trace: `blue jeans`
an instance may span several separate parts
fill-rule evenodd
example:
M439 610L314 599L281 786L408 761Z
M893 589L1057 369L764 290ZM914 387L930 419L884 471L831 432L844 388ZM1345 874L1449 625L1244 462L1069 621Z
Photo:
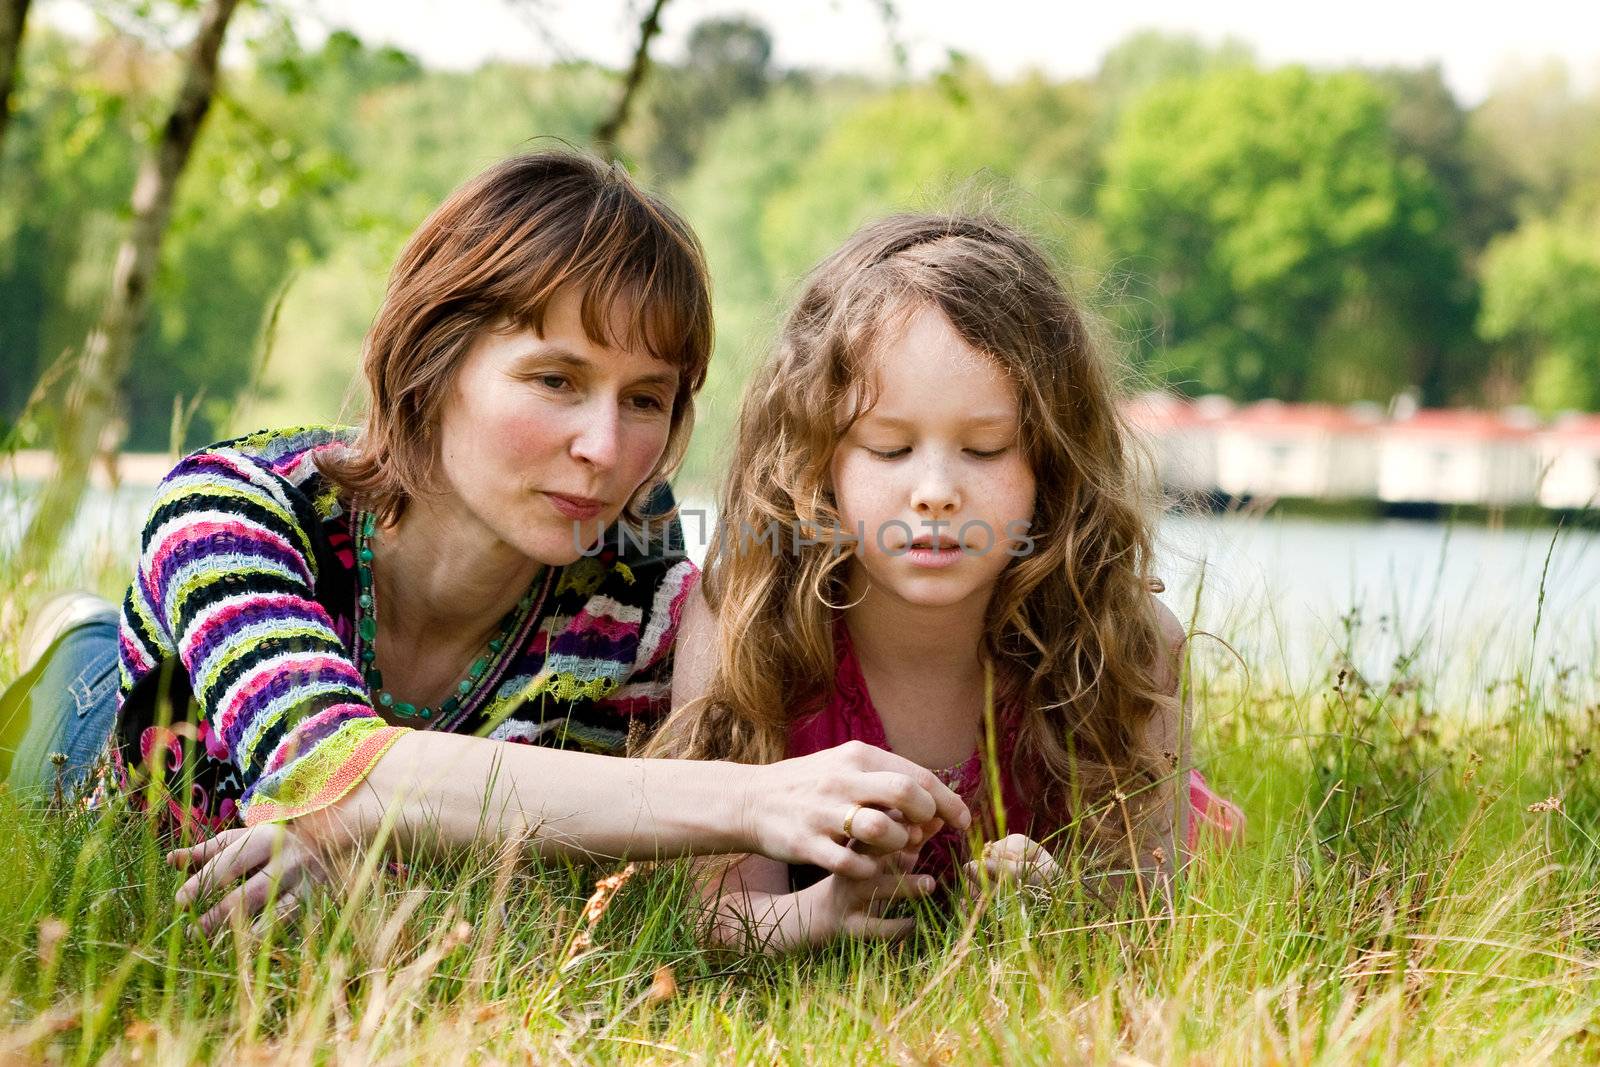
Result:
M52 793L59 778L63 790L70 795L85 784L86 775L104 751L114 726L119 679L118 616L113 612L107 612L76 625L56 640L35 667L14 682L0 697L0 724L27 722L27 726L13 754L7 782L17 793ZM58 753L66 758L59 769L51 757Z

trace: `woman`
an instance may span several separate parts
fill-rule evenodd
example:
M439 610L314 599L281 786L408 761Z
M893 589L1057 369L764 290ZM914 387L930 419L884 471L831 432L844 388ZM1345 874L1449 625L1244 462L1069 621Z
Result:
M206 829L245 823L171 857L181 866L202 866L206 888L241 883L202 918L206 926L293 896L333 852L387 837L401 848L448 847L524 833L544 853L623 857L747 851L867 876L885 856L968 814L958 799L924 769L860 744L766 767L621 758L668 709L671 654L682 606L698 575L660 532L643 548L605 533L616 523L637 523L682 456L711 346L710 298L699 246L684 221L616 169L568 152L542 152L506 161L461 188L425 222L402 253L364 352L370 411L360 433L315 428L255 434L187 456L158 488L114 647L102 622L76 628L66 638L86 680L121 658L112 744L94 744L100 705L33 689L29 751L107 752L98 784ZM179 901L194 899L203 880L191 877ZM899 817L852 819L865 806Z

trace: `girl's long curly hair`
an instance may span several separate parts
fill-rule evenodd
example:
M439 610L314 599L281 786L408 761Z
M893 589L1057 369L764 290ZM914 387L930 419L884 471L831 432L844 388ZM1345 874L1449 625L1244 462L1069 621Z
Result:
M867 363L876 346L921 306L938 308L966 342L1005 368L1018 390L1020 441L1037 481L1030 553L1013 560L1001 575L989 604L983 654L996 666L996 706L1017 709L1014 775L1053 822L1109 844L1128 841L1130 805L1109 802L1142 794L1172 767L1145 747L1142 727L1170 696L1155 673L1164 651L1150 590L1151 502L1116 401L1120 392L1090 327L1039 248L1016 230L988 216L900 215L867 225L813 271L773 351L746 388L730 470L719 496L720 517L705 567L704 592L718 620L718 659L706 697L676 711L656 735L654 754L766 763L784 758L790 720L829 697L837 669L833 630L852 555L822 538L794 538L791 532L842 528L828 471L845 429L873 403Z

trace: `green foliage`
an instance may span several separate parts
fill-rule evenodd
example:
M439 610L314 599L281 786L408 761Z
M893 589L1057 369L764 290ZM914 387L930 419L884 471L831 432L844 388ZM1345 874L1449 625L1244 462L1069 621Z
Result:
M716 346L706 385L697 404L700 415L685 466L685 478L702 490L710 487L724 466L723 455L743 381L776 328L779 298L793 281L774 265L764 238L763 215L774 196L794 185L799 171L836 120L853 102L849 93L820 96L788 86L774 92L759 103L735 110L717 129L702 152L699 164L676 191L675 199L701 236L712 277L717 327Z
M1483 306L1479 326L1486 339L1516 343L1533 358L1529 398L1545 411L1600 408L1600 215L1587 217L1575 211L1556 219L1533 219L1491 244L1483 259Z
M1600 188L1600 89L1592 89L1586 96L1575 88L1570 71L1557 60L1511 71L1498 82L1488 98L1471 116L1470 125L1475 139L1491 153L1496 165L1512 175L1511 204L1522 217L1551 216L1584 188Z
M0 176L0 351L0 417L13 418L45 369L80 345L97 312L123 222L135 168L136 131L147 128L154 115L148 99L165 77L133 43L109 39L90 52L50 33L36 30L25 37L23 77Z
M718 347L687 472L700 485L713 480L740 386L800 276L861 222L891 210L995 208L1043 236L1087 302L1125 328L1141 367L1188 389L1288 399L1379 399L1415 387L1426 401L1594 403L1577 327L1559 297L1522 298L1497 263L1514 257L1493 241L1523 219L1539 219L1544 246L1578 249L1593 233L1582 221L1600 187L1600 105L1557 66L1513 75L1471 112L1457 104L1435 69L1313 74L1294 68L1261 71L1246 46L1153 32L1135 35L1108 52L1093 79L1060 82L1035 74L999 83L957 51L934 77L893 86L772 66L772 42L759 23L732 17L696 26L683 61L656 66L623 144L644 178L679 202L706 244L716 286ZM268 422L338 416L389 266L411 229L462 180L505 155L553 140L581 146L615 97L616 74L581 62L534 70L497 62L470 72L426 72L408 55L336 31L316 50L302 47L282 11L268 4L249 23L244 64L229 71L182 189L126 395L132 447L165 447L175 396L199 406L187 443ZM0 177L0 432L16 417L41 374L80 345L102 302L139 154L171 95L178 3L106 6L122 32L85 44L35 26ZM51 430L46 404L13 441L46 444Z
M655 179L669 182L682 177L693 167L709 134L724 117L740 105L762 99L779 77L772 66L773 41L764 27L745 16L710 18L696 24L691 30L684 59L678 65L655 64L647 89L647 120L633 138L647 145L643 161Z
M331 126L351 103L350 82L359 75L393 81L394 65L360 54L348 39L336 36L321 51L300 59L325 77L314 94L284 81L280 59L273 78L232 77L220 91L186 174L167 233L151 313L136 349L125 393L131 447L157 450L167 446L175 396L205 400L194 436L205 440L225 422L238 388L250 380L263 316L291 270L325 252L329 201L354 173ZM129 195L139 152L170 94L165 61L150 56L127 37L88 47L39 33L36 48L44 53L28 83L42 98L26 107L7 162L7 179L40 195L8 199L12 240L6 243L6 299L25 303L28 312L5 316L0 354L5 364L4 411L15 413L40 373L64 352L76 352L99 309L115 248L123 235Z
M1434 363L1470 321L1461 294L1459 252L1446 240L1447 208L1423 161L1396 149L1385 95L1360 73L1318 74L1291 67L1269 72L1240 69L1155 86L1129 111L1107 153L1107 177L1099 203L1111 246L1130 257L1130 269L1148 278L1156 365L1183 387L1224 392L1246 399L1267 396L1345 400L1381 395L1412 382L1435 394L1442 384ZM1313 358L1326 331L1351 318L1365 319L1376 306L1392 310L1383 321L1404 326L1401 348L1357 378L1353 395L1337 395Z
M1219 70L1251 68L1256 65L1253 50L1247 43L1230 38L1213 48L1192 35L1146 30L1135 32L1108 50L1102 58L1094 82L1105 102L1103 118L1108 134L1126 109L1151 87L1172 80L1192 80Z
M1452 243L1468 255L1482 248L1490 238L1514 225L1516 198L1520 187L1513 169L1472 126L1472 115L1457 103L1437 64L1415 69L1393 68L1374 71L1371 76L1387 96L1389 118L1399 151L1423 161L1448 206L1447 225Z
M983 107L986 95L969 96L966 103L956 103L938 87L914 87L865 100L840 119L798 169L793 183L775 196L762 214L762 242L779 277L798 278L862 223L891 211L930 207L951 196L957 185L985 171L1003 175L1014 174L1022 153L1020 139L992 137L997 108Z

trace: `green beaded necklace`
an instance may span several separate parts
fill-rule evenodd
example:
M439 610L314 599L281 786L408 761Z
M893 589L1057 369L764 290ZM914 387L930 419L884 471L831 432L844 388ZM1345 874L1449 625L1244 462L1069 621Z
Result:
M356 615L357 651L365 679L377 705L403 718L430 720L437 713L441 720L448 719L470 695L473 689L489 672L490 665L505 651L510 637L522 626L533 606L534 596L531 589L518 600L517 605L502 619L497 634L489 640L485 652L474 659L453 693L439 704L438 709L398 701L383 685L382 674L376 663L377 612L371 566L374 556L370 541L375 529L375 516L369 513L358 515L355 544L359 588Z

